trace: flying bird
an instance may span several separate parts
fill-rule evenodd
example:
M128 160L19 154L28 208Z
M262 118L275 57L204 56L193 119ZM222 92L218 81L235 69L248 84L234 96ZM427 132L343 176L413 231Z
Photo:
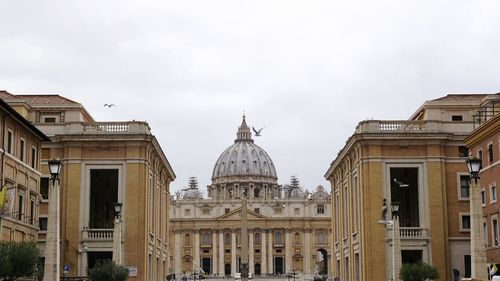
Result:
M256 137L261 136L261 132L265 127L260 128L262 129L256 130L253 126L252 129L255 133L255 135Z
M104 107L106 107L110 108L117 105L113 104L104 104Z
M404 183L400 181L396 178L395 178L392 180L402 188L409 187L409 184Z

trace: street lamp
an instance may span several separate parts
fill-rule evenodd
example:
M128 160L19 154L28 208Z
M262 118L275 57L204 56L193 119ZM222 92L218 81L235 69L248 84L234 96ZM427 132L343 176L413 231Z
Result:
M393 248L392 257L392 280L397 281L399 274L399 270L401 266L401 242L400 237L399 222L400 202L397 201L391 202L391 214L392 220L387 220L388 207L386 203L386 199L384 197L383 201L382 212L382 218L377 222L387 226L392 224L392 250Z
M49 170L49 171L51 175L51 180L53 184L57 181L58 182L60 181L59 176L62 166L62 162L58 159L51 159L53 160L48 160Z
M118 202L116 202L114 203L115 217L116 217L120 218L121 216L122 203Z
M466 160L467 167L470 174L470 178L475 180L476 185L479 178L479 172L481 168L481 159L475 158L470 158Z
M399 226L399 222L400 202L396 201L391 202L392 223L393 227L393 237L392 241L393 245L392 266L393 271L392 274L392 280L399 280L399 272L401 265L401 243Z
M51 280L60 281L60 215L59 211L60 203L59 196L60 190L59 185L60 181L59 177L62 165L61 160L57 159L48 160L49 171L51 175L51 186L49 189L48 215L45 257L44 280Z
M119 202L114 203L115 216L114 221L113 242L113 260L116 264L121 265L122 265L122 256L121 251L122 235L121 226L122 222L122 218L121 214L122 210L122 204L123 203Z
M470 213L471 227L470 231L471 251L471 258L472 262L471 267L471 277L479 279L487 280L487 265L484 232L482 224L483 216L482 211L481 192L477 182L479 178L479 174L481 167L481 159L471 158L466 160L467 167L470 175L470 201Z

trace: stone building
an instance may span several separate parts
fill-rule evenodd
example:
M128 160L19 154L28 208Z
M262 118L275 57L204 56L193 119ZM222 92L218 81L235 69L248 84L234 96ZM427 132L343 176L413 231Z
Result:
M40 169L40 156L42 143L50 141L50 139L34 126L13 108L0 99L0 123L1 133L0 137L2 146L0 152L1 157L0 162L0 241L37 241L39 216L40 180L41 176Z
M97 122L81 104L58 95L13 95L2 91L2 98L12 105L38 128L52 139L52 143L44 144L41 149L42 167L39 245L44 253L45 243L47 215L49 174L46 160L60 158L63 162L60 185L61 243L61 264L69 267L68 277L85 276L98 259L111 259L113 253L114 231L114 203L118 202L122 203L122 240L118 242L124 266L129 267L131 276L128 280L156 281L165 280L168 273L169 194L169 185L175 175L162 149L147 123L138 121L112 122Z
M473 130L473 117L486 95L450 95L426 102L406 121L369 120L360 122L325 174L332 187L332 209L333 241L332 258L334 262L333 275L343 280L391 280L394 261L396 275L402 263L410 263L421 260L436 267L442 280L452 280L453 270L459 270L461 278L470 276L471 265L470 254L469 176L465 163L469 153L462 140ZM377 222L383 220L381 210L385 198L389 209L391 202L400 202L398 233L393 237L399 237L400 245L393 240L392 227Z
M500 182L500 93L493 95L489 95L482 100L480 109L475 115L475 129L464 141L471 151L471 155L482 160L482 167L479 174L478 184L481 189L481 201L483 212L483 232L485 236L487 262L500 265L499 223L500 219L500 205L497 199L497 187Z
M178 276L201 272L214 276L233 276L240 271L241 239L241 196L245 190L248 200L247 204L249 256L249 272L254 275L264 275L296 273L303 275L328 274L329 269L330 227L330 194L320 185L311 193L302 189L297 178L292 177L291 184L279 185L275 167L271 158L262 148L255 144L244 116L235 141L224 151L217 160L213 169L211 184L207 188L208 197L204 198L193 177L188 188L178 192L172 200L170 214L173 234L171 272Z

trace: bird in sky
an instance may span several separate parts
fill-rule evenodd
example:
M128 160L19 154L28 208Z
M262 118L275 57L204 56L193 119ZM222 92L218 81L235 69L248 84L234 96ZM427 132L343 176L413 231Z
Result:
M258 130L256 130L253 126L252 129L254 132L256 137L261 136L261 131L266 127L263 127Z
M402 188L409 187L409 184L404 183L400 181L396 178L395 178L392 180Z
M117 105L113 104L104 104L104 107L106 107L110 108Z

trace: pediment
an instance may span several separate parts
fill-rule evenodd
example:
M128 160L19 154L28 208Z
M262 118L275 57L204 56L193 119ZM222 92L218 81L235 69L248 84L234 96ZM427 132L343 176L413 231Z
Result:
M240 214L241 208L238 208L234 210L217 218L217 219L224 220L241 220L241 218ZM266 219L267 217L261 214L255 212L251 210L247 209L247 219L250 220L255 220Z

